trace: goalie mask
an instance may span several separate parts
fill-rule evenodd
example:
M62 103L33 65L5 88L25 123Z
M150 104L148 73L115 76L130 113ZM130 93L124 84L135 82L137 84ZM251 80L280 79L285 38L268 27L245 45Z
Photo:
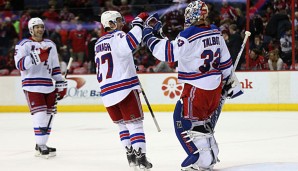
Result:
M123 23L125 23L123 18L121 14L119 12L115 11L104 11L106 12L102 13L101 18L101 22L104 27L105 28L110 27L109 22L111 22L115 24L117 27L117 18L121 18Z
M33 36L34 33L33 28L34 26L39 25L44 25L44 23L40 18L36 17L37 18L31 18L28 23L28 25L29 33Z
M203 21L208 15L208 8L206 4L202 1L201 0L197 0L188 4L187 8L186 6L184 17L185 17L185 24L188 26L192 25L193 23L202 19Z

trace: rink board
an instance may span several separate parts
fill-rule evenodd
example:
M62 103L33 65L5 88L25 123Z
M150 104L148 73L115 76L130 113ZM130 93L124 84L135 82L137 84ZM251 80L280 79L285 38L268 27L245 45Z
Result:
M291 72L283 71L285 72L237 72L236 74L240 81L245 92L243 95L235 99L228 99L224 107L224 111L298 111L298 72L295 71ZM101 100L99 86L95 75L69 75L68 82L69 86L66 98L59 102L58 108L59 112L106 112ZM176 102L179 98L183 85L177 82L177 73L166 74L139 74L139 77L148 99L154 111L167 112L173 111ZM0 101L0 112L28 112L28 109L24 94L21 88L21 77L17 76L5 77L0 77L0 92L1 96ZM144 111L149 111L143 97L141 97Z

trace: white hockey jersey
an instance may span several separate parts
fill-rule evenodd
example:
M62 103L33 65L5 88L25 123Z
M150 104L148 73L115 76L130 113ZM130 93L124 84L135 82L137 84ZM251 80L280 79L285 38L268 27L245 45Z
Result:
M107 107L108 107L116 104L123 100L133 89L140 89L139 82L136 71L133 59L133 54L132 52L136 49L140 42L142 37L142 30L139 26L135 26L126 34L124 31L115 30L99 38L95 45L95 61L97 68L97 79L100 85L100 91L103 103Z
M22 88L27 91L31 92L48 93L53 92L55 89L52 78L57 81L63 81L64 79L61 74L58 56L56 46L51 40L47 39L42 40L41 42L37 42L31 39L24 39L19 41L15 47L15 54L14 56L16 68L21 71L22 84ZM35 65L33 63L30 54L31 49L34 48L38 51L48 47L50 47L49 58L44 62L39 63L41 64Z
M214 26L210 27L205 27L191 26L180 33L175 40L171 41L164 39L159 39L154 37L149 39L147 45L155 57L160 60L170 62L178 61L178 78L179 82L186 83L190 84L196 87L207 90L212 90L218 87L221 82L222 77L226 80L231 73L233 67L232 64L232 60L230 54L223 38L220 31Z

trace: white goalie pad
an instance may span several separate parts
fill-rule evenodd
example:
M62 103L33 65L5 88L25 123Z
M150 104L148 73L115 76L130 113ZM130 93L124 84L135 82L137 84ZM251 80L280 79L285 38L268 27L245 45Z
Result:
M197 169L212 169L215 164L219 161L217 157L219 152L218 146L216 141L214 137L214 134L211 128L210 124L207 124L203 121L198 121L193 123L193 125L195 125L191 131L185 131L185 136L183 137L191 138L188 140L194 143L198 150L197 150L192 154L196 155L199 154L197 161L193 162L188 161L184 161L182 165L182 170ZM199 130L205 130L203 131L197 131ZM200 129L195 129L198 128Z

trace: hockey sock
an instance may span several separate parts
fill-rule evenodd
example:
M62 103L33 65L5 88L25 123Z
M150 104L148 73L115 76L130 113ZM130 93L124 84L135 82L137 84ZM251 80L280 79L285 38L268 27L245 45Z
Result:
M46 111L42 111L44 112L38 112L33 114L32 117L34 130L36 142L36 144L41 145L46 145L46 144L48 140L49 135L51 131L51 124L48 130L47 129L46 131L47 127L50 117L51 116L47 114Z
M130 133L130 141L132 145L134 150L138 151L141 148L142 153L146 153L146 147L145 136L143 128L143 121L137 121L139 122L135 122L126 124L127 127Z
M119 122L121 123L118 123L119 129L119 134L121 142L124 148L127 148L125 147L129 148L131 147L130 136L129 130L128 130L126 126L123 122Z

